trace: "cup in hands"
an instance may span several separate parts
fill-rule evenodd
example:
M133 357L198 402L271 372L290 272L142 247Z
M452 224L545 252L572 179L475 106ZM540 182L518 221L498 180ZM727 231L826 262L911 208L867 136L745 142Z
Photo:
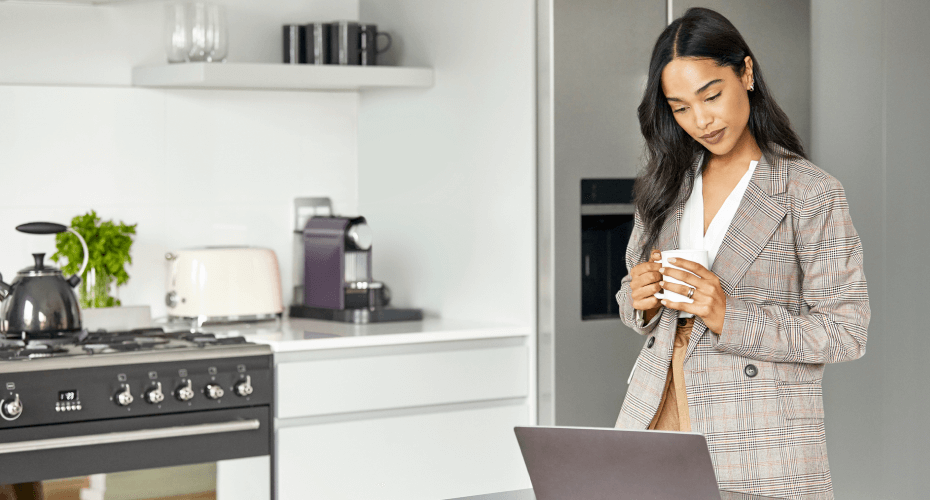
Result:
M662 259L659 261L664 268L673 268L683 270L683 268L673 265L668 262L668 258L685 259L700 264L706 268L708 265L708 254L706 250L688 249L681 249L679 250L667 250L662 252ZM666 299L670 301L679 302L693 303L694 300L680 294L663 289L663 291L655 294L655 297L661 300ZM662 277L663 281L690 286L683 282L669 276L663 275Z

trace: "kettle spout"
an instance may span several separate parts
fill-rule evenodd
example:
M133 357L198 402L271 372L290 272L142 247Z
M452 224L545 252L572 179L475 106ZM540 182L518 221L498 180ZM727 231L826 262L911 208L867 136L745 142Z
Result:
M2 275L0 275L0 301L4 300L8 296L12 289L10 285L2 281Z

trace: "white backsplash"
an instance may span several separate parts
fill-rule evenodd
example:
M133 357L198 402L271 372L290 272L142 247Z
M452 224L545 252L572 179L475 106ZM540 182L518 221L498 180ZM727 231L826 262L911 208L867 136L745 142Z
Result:
M274 248L279 260L286 302L290 300L293 197L330 196L338 213L355 214L358 203L357 119L358 93L331 93L144 89L129 87L132 66L164 63L164 2L131 2L100 7L0 2L0 242L0 271L8 281L31 261L30 252L54 253L53 237L22 235L13 229L19 223L40 220L68 223L72 217L94 208L102 218L138 224L129 283L119 291L122 303L151 305L154 316L165 315L166 251L205 245L250 245ZM281 24L358 18L358 0L216 0L227 7L230 42L229 62L281 62Z
M207 245L249 245L273 248L279 259L286 302L290 300L292 257L293 198L300 196L331 196L337 213L354 214L357 210L357 93L335 93L175 90L170 91L124 88L0 86L0 183L4 187L0 207L0 271L8 281L31 261L31 252L54 253L54 237L24 235L13 230L20 223L41 220L69 223L72 217L94 208L101 218L138 224L129 283L119 291L123 304L151 304L154 316L165 315L164 297L167 267L163 254L174 249Z
M133 1L103 6L48 4L35 0L30 2L0 2L0 84L14 83L39 84L126 85L130 83L132 66L166 63L164 24L166 1ZM226 7L229 33L229 62L277 63L282 61L282 24L358 19L359 0L210 0Z

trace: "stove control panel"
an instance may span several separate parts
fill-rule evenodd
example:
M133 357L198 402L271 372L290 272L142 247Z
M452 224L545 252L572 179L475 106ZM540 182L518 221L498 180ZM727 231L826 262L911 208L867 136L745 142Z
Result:
M194 359L140 363L112 364L112 358L100 357L101 366L78 366L61 369L0 372L0 429L35 425L98 420L112 418L190 412L238 407L251 407L271 404L273 399L273 363L270 352L266 355L239 356L230 358ZM47 363L67 365L66 358Z

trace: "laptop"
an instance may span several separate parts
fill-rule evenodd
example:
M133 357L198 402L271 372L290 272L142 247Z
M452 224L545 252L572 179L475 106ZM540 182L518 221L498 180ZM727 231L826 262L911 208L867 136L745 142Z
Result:
M536 500L643 500L647 499L664 500L721 500L706 440L702 434L643 430L624 430L607 428L555 427L515 427L515 431L531 481Z

